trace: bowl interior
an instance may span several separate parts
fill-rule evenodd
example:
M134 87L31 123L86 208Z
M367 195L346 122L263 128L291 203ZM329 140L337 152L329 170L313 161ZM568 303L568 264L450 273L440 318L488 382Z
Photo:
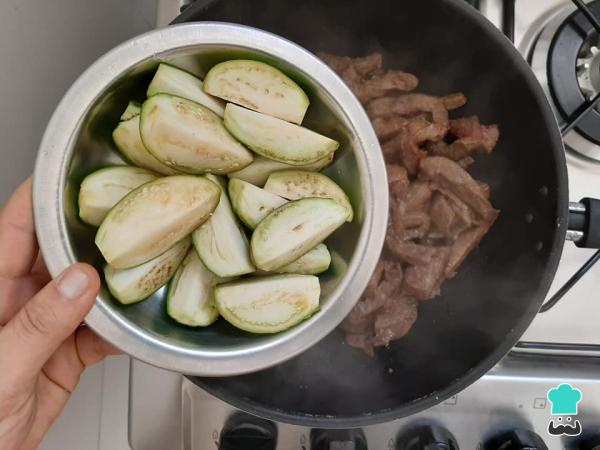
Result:
M348 193L355 210L354 222L342 227L326 241L332 255L332 263L328 272L321 276L322 295L321 299L322 313L331 306L332 294L346 275L348 266L355 256L355 248L363 229L365 213L363 198L367 181L355 155L363 150L348 118L338 103L319 82L293 65L248 48L204 45L181 48L155 55L127 69L100 94L89 108L72 137L72 154L68 169L64 194L64 210L69 244L76 259L90 263L101 269L104 261L94 244L95 229L82 223L78 216L77 198L79 186L84 177L97 169L111 165L125 164L113 142L111 135L119 120L121 114L130 100L143 101L147 87L159 62L167 62L202 77L215 63L236 58L246 58L264 61L279 68L301 85L310 98L311 104L303 125L340 141L341 145L332 164L324 171ZM189 350L200 349L207 351L240 350L263 343L267 344L281 335L253 335L239 331L221 319L208 328L191 328L180 325L165 314L165 287L145 301L125 307L113 299L104 285L97 302L113 316L126 321L141 333L172 346ZM343 298L339 300L353 302L355 298Z

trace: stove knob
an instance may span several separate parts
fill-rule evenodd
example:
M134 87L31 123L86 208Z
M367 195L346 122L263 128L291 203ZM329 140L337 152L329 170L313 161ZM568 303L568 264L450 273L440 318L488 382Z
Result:
M239 413L231 416L222 428L218 450L275 450L277 441L277 428L272 422L243 413Z
M311 432L311 450L366 450L368 449L365 435L361 429L335 430L329 430L313 429Z
M490 440L485 447L486 450L548 450L548 449L541 437L532 431L526 430L513 430L502 434Z
M459 448L455 439L451 433L444 428L437 426L422 426L411 430L401 436L397 439L396 450L458 450Z

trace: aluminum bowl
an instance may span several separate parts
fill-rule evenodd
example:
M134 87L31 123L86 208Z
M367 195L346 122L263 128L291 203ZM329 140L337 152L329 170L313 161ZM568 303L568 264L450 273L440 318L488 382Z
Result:
M148 83L158 63L164 61L186 69L202 77L213 64L226 60L240 57L264 60L278 67L298 82L310 97L311 105L304 124L341 141L334 163L325 171L349 193L356 213L354 222L341 228L327 240L333 256L332 268L322 277L321 311L292 329L273 335L252 335L235 329L222 320L206 328L189 328L179 325L166 315L163 289L143 302L125 306L114 300L104 285L86 322L99 335L133 357L157 366L187 374L210 376L235 375L259 370L282 362L309 348L334 329L349 312L363 291L376 265L383 245L387 223L388 195L386 172L378 141L362 107L344 83L319 59L294 43L272 34L244 26L220 23L192 23L153 31L125 42L102 57L80 76L61 101L48 125L39 150L34 177L34 205L36 229L41 249L50 273L55 277L74 261L85 261L101 269L103 262L94 244L95 230L79 221L76 199L80 182L89 173L101 167L113 164L123 164L110 135L129 100L143 100Z

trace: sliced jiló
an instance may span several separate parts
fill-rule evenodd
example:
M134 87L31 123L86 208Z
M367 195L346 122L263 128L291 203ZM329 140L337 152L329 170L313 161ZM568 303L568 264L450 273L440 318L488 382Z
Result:
M277 69L262 62L251 60L231 60L216 65L210 70L205 78L204 90L208 93L259 112L291 122L301 124L309 104L309 99L302 89L291 79Z
M287 203L272 212L259 223L252 236L251 243L252 257L256 266L261 270L274 271L296 260L323 241L340 226L346 221L348 213L346 208L332 199L320 198L305 198Z
M78 197L79 215L82 220L92 226L99 226L111 208L132 190L142 185L157 178L157 174L141 168L130 166L115 166L101 169L90 174L82 181Z
M166 303L168 315L181 324L194 327L207 326L214 322L219 315L214 302L213 289L219 279L203 265L198 256L196 251L192 248L173 277L169 286Z
M244 280L218 285L215 289L215 302L222 317L237 328L254 333L276 333L287 329L297 324L317 311L319 307L320 287L318 278L311 275L277 275Z
M299 166L292 165L269 159L259 155L256 156L251 164L238 171L229 173L228 176L231 178L237 178L260 187L264 186L270 174L275 171L289 169L300 169L308 171L319 171L331 163L335 153L331 153L316 162L305 165Z
M331 256L327 247L325 244L320 244L315 247L293 262L282 267L276 270L279 273L291 273L311 275L316 275L326 271L329 267L331 262Z
M140 117L137 115L127 120L120 122L113 132L113 139L117 147L125 159L136 166L148 169L163 175L171 175L179 173L174 169L165 165L157 159L148 151L144 145L140 135Z
M252 184L236 178L231 178L228 184L228 191L232 206L235 212L242 222L251 229L254 230L259 223L272 211L285 204L287 200L258 187Z
M95 241L97 246L108 263L115 268L129 268L146 262L164 252L205 222L219 203L220 190L217 185L202 177L188 176L183 175L160 178L140 186L128 194L111 209L98 230Z
M336 201L346 208L348 212L348 217L347 221L351 222L353 218L353 210L347 195L335 182L328 177L322 174L314 172L298 170L286 170L274 172L270 175L264 187L265 190L289 200L295 200L308 197L317 197L330 198Z
M211 173L226 173L239 170L251 163L253 158L250 152L227 132L220 117L208 108L190 100L166 94L156 94L144 102L141 113L140 131L143 143L150 153L164 164L178 171L192 174Z
M146 299L168 282L184 259L191 244L190 238L186 238L176 244L165 252L145 263L135 267L124 269L117 269L107 264L104 269L105 278L110 292L118 301L124 304L130 304Z
M224 123L228 131L237 139L255 152L267 158L293 165L303 165L313 163L328 156L340 146L338 142L301 126L229 103L225 109Z
M219 204L210 218L193 233L193 242L200 258L206 267L217 276L224 277L237 276L254 272L255 268L250 258L248 241L232 209L227 195L224 181L213 175L207 175L206 178L220 187L221 191Z
M206 107L223 118L225 102L204 92L202 80L183 70L165 63L161 63L158 68L147 90L147 96L150 97L160 93L173 95L185 98L194 101Z
M125 110L120 117L120 121L125 121L139 115L141 111L141 104L137 102L131 100Z

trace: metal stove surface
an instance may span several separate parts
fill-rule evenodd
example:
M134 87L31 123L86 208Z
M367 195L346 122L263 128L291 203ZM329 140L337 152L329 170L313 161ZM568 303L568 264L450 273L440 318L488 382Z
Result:
M363 428L369 449L394 450L397 442L420 426L439 426L453 434L460 449L475 450L490 448L485 444L503 433L518 430L534 431L541 437L549 450L579 449L584 442L600 438L600 359L586 358L509 355L502 363L476 383L449 400L417 415L387 423ZM129 429L130 444L134 450L205 450L218 449L224 426L231 417L242 413L198 388L183 376L133 361L131 371ZM563 382L569 382L583 393L577 418L582 423L583 433L576 437L551 437L547 431L551 418L551 405L547 399L547 391ZM315 450L311 445L311 429L283 424L273 424L277 450ZM348 445L331 449L357 450L361 447ZM240 445L239 450L253 450Z
M398 438L422 424L442 426L453 434L461 449L474 450L483 448L488 439L505 431L523 429L537 432L550 450L577 449L584 440L600 435L600 263L587 273L554 308L543 314L539 314L523 337L523 341L552 345L544 350L526 350L517 348L486 376L449 401L414 416L363 429L369 449L394 449ZM194 450L217 449L225 423L238 411L198 388L182 376L133 361L130 378L129 440L134 450ZM526 56L546 24L558 15L575 9L568 0L516 0L515 44ZM553 437L548 434L548 425L552 417L546 396L547 390L567 381L583 392L578 418L583 425L583 434L577 437ZM578 201L582 196L600 196L600 163L567 150L570 195L571 201ZM551 293L559 288L592 254L593 250L580 249L567 241ZM275 423L278 450L310 450L310 429ZM481 11L494 23L501 26L503 0L482 1ZM560 349L564 344L578 344L580 348ZM359 450L360 446L349 445L335 448ZM161 0L162 3L178 3L183 0Z

